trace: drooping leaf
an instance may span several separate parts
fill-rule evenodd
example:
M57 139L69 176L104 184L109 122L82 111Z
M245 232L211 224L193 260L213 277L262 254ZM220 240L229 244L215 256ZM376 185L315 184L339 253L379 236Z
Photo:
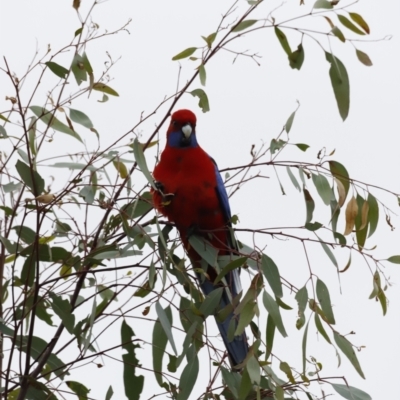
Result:
M267 360L271 354L273 346L274 337L276 326L273 319L269 313L268 315L266 329L266 349L265 360Z
M69 333L73 334L73 331L75 323L75 317L73 313L72 315L71 309L71 305L69 301L63 299L59 296L52 292L50 292L49 295L52 300L52 309L58 316L62 321L65 327Z
M330 383L336 392L342 396L344 398L348 400L372 400L371 396L365 392L357 388L350 386L340 384L336 384Z
M346 219L346 225L344 233L345 236L350 234L353 230L358 212L358 206L356 198L353 195L352 197L349 201L346 208L346 215L345 213Z
M322 241L321 238L316 235L324 251L337 269L339 268L338 265L337 261L333 253L330 249L327 244Z
M305 56L304 49L302 45L302 43L300 43L297 48L297 50L293 52L289 55L289 60L290 66L293 70L294 69L300 70L303 64Z
M338 18L339 20L343 25L344 26L355 33L359 35L365 35L365 33L355 26L348 18L343 15L340 15L339 13Z
M250 27L255 24L259 20L246 20L242 21L233 27L231 31L234 32L239 32L244 30Z
M276 302L273 298L268 292L264 290L263 297L263 303L266 309L271 316L274 321L275 325L284 338L287 336L282 320L280 312L279 307Z
M202 237L194 234L189 236L189 243L193 248L203 259L208 264L214 267L217 261L218 251L213 245Z
M198 69L199 73L199 76L201 84L204 86L206 85L206 72L205 68L203 64L201 64Z
M345 42L346 40L344 35L340 29L336 26L334 26L331 31L340 41Z
M155 190L156 188L154 185L154 180L147 166L146 158L145 158L142 147L139 142L137 138L136 137L133 144L133 148L135 160L141 171L144 175L150 184Z
M88 399L88 395L90 391L91 390L85 387L87 386L85 386L79 382L75 381L65 381L66 385L76 394L79 400L86 400Z
M197 47L191 47L184 50L173 57L172 60L174 61L186 58L191 56L197 49Z
M159 302L157 302L155 306L156 311L157 315L167 337L176 356L178 355L172 331L170 319L168 316L168 313L164 310ZM167 309L169 308L168 306Z
M301 188L294 175L291 170L289 166L286 167L286 168L290 179L295 187L298 191L301 191Z
M363 64L367 66L372 66L373 64L371 60L368 55L360 50L356 49L356 54L359 61Z
M331 2L327 0L318 0L314 3L313 8L314 9L332 9L333 7Z
M312 179L315 186L317 190L325 205L329 205L332 195L332 190L329 183L327 179L324 175L320 174L312 174Z
M307 341L308 331L310 320L309 320L306 326L303 334L302 345L302 370L304 375L306 371L307 351L306 353L307 345Z
M356 370L363 379L365 379L365 377L358 360L355 352L352 345L351 344L347 339L347 338L334 331L334 337L335 341L339 348L352 364Z
M295 298L298 304L298 318L296 322L296 329L300 329L304 326L305 322L305 309L307 305L308 299L308 294L306 286L304 286L296 293Z
M241 267L246 261L249 257L241 257L236 259L235 259L222 268L221 272L218 275L214 281L215 285L220 282L223 277L229 272Z
M74 56L71 66L71 70L79 87L85 80L86 83L87 79L87 72L85 69L83 59L81 55L77 53Z
M82 112L81 111L70 108L69 110L70 112L70 117L72 121L82 125L87 128L90 129L94 127L92 122L88 116Z
M261 266L263 273L276 297L279 298L283 297L282 285L278 268L274 261L270 257L265 254L262 254L262 262Z
M311 221L313 217L313 212L315 207L315 203L309 192L305 187L303 190L303 191L306 204L306 223L312 222Z
M15 166L19 175L24 183L30 188L35 196L40 195L44 190L45 183L44 181L37 171L34 170L20 160L18 160Z
M331 302L328 288L324 282L318 278L317 280L316 287L316 292L318 300L327 320L330 324L335 324L335 321Z
M180 390L176 400L187 400L189 397L197 380L199 369L199 361L197 355L196 348L193 344L189 350L188 349L187 356L188 362L183 370L180 378L179 387Z
M286 36L283 31L282 31L276 26L274 27L275 33L282 47L287 55L288 55L289 57L292 52Z
M368 34L370 34L370 29L368 25L361 15L357 13L351 12L350 11L349 15L351 19L355 22Z
M27 244L31 244L35 241L36 233L35 231L34 231L30 228L26 226L15 226L12 228L20 239Z
M53 62L50 61L45 63L50 70L57 76L63 79L65 79L69 71L67 69L60 65L54 62Z
M199 309L200 311L204 316L206 318L210 315L216 314L215 313L215 312L220 302L221 297L225 288L221 287L214 290L209 294L206 296L204 300Z
M126 322L124 318L121 325L121 346L127 352L122 355L124 366L123 376L125 393L128 400L139 400L144 386L144 375L136 375L137 371L136 371L139 361L136 356L135 352L137 348L140 348L140 345L132 343L132 339L135 335L131 327Z
M118 97L119 95L116 91L109 86L101 82L98 82L93 84L93 89L110 95Z
M326 52L326 60L331 64L329 71L331 82L340 114L344 121L347 117L349 112L350 102L350 88L349 79L346 68L342 62L336 57L333 54Z
M199 102L198 104L204 113L210 111L209 102L207 95L203 89L196 89L190 92L193 95L191 96L197 97L199 98Z
M78 134L73 130L69 127L60 121L54 116L52 112L51 112L46 109L39 106L31 106L30 109L41 121L55 130L69 135L73 137L82 142L82 140Z
M323 326L320 318L317 312L315 312L314 315L314 319L316 327L318 331L325 339L329 344L332 344L330 339L325 330Z
M343 185L345 193L344 197L338 199L342 199L343 203L341 204L344 204L346 198L350 187L349 175L345 167L340 163L336 161L329 161L329 164L330 170L333 176L340 181Z

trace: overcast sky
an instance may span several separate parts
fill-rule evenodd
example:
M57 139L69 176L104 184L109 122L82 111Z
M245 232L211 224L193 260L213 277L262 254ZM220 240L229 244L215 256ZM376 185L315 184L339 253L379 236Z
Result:
M291 133L292 143L306 143L311 146L305 154L294 148L288 149L280 159L317 162L317 152L325 146L328 154L335 149L334 159L344 164L352 177L400 193L398 174L400 141L398 124L400 84L399 69L399 27L400 3L396 0L381 2L362 0L350 9L360 13L371 26L371 36L361 38L342 27L347 36L359 40L353 44L369 55L374 65L367 68L357 60L353 45L331 38L331 50L346 65L351 85L351 103L349 118L343 123L339 115L328 76L329 66L319 45L310 38L304 37L305 61L301 71L291 69L272 29L245 36L228 48L258 54L260 66L247 57L239 57L233 64L234 54L223 51L207 65L207 84L205 88L209 98L211 111L205 114L197 107L197 100L188 94L181 99L177 108L190 108L197 113L199 143L217 160L220 169L250 162L249 152L252 144L259 146L277 136L292 111L300 104ZM97 103L101 94L93 93L89 102L85 96L72 104L89 115L100 135L102 149L136 125L142 112L149 113L176 89L179 63L170 60L173 56L188 47L203 46L201 37L214 32L222 13L228 9L230 1L197 0L187 1L182 0L135 2L111 0L95 7L92 18L103 30L114 31L132 19L127 31L88 44L87 52L95 72L102 71L107 51L114 60L120 59L110 73L113 80L110 84L120 95L104 104ZM362 258L354 253L352 267L341 277L341 293L335 268L318 246L309 246L309 252L314 272L330 286L339 333L356 332L350 339L353 343L367 347L357 354L367 379L361 379L343 355L341 368L337 371L334 350L321 339L317 341L314 326L310 333L309 353L324 364L323 376L346 376L350 385L363 389L375 400L396 398L397 362L400 358L400 289L400 274L396 265L387 263L386 272L394 285L387 290L389 301L388 313L384 318L379 304L367 299L372 289L372 279ZM3 1L0 12L0 55L6 57L11 70L21 77L37 49L43 55L50 44L52 54L70 41L79 23L71 1L31 0ZM254 181L243 187L231 200L232 212L239 215L241 228L266 228L304 225L305 216L304 196L293 187L285 170L278 171L286 192L283 197L273 168L261 170L271 179ZM282 274L301 287L308 277L306 260L300 243L261 238L257 241L276 262ZM400 236L399 219L395 216L392 222L397 228L392 232L382 218L377 232L366 245L370 248L376 245L375 255L379 260L400 253ZM283 339L277 335L276 351L292 365L301 365L300 343L303 332L297 333L293 316L284 320L290 337ZM108 382L114 386L115 398L123 398L122 383L116 373L115 382L109 368L86 368L92 382L90 395L97 400L105 397L105 386L97 382ZM298 0L290 0L272 13L277 22L308 12L313 1L305 0L306 5L300 8ZM76 143L71 137L48 146L50 155L77 151ZM146 140L167 109L165 105L136 132ZM328 24L322 17L311 17L290 24L327 32ZM14 94L5 74L0 73L0 112L10 108L4 97ZM314 189L313 195L317 203L315 219L328 225L330 216ZM187 60L182 60L181 83L191 77L197 64ZM58 79L50 74L34 104L43 105L47 91ZM263 18L282 2L269 0L257 12L253 18ZM396 199L378 191L372 191L397 214L398 208ZM147 374L144 399L159 391L151 374ZM300 43L301 36L298 32L285 30L293 49ZM71 51L54 60L65 66L71 62ZM338 260L342 267L346 264L349 252L338 251ZM155 148L146 153L150 168L154 166ZM95 148L97 142L85 132L88 148ZM81 12L84 16L92 2L82 0ZM326 36L316 35L325 49L330 49ZM35 82L34 76L26 85L26 97ZM142 328L131 319L131 326L138 335ZM287 293L284 299L296 308L295 300ZM246 1L240 0L237 15L245 8ZM200 87L198 79L189 90ZM164 147L165 126L160 137ZM343 212L339 226L344 230ZM251 238L243 234L242 240L249 242Z

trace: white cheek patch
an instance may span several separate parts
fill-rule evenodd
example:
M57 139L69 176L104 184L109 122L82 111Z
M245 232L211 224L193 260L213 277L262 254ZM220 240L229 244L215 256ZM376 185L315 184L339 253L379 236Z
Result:
M189 138L190 134L191 136L192 131L192 127L188 124L182 127L182 131L186 138Z

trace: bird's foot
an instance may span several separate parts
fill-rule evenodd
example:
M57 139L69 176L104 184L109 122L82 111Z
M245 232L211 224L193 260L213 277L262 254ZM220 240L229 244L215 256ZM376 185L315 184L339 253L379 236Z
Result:
M166 206L170 204L172 200L172 198L176 195L173 193L164 193L165 187L164 189L164 185L160 182L158 181L154 181L154 185L156 189L156 191L160 193L162 197L162 202L160 203L164 206Z

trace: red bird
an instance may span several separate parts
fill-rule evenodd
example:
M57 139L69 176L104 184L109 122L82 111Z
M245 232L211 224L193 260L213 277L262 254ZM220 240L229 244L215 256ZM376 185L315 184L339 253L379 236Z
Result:
M155 185L158 190L153 191L153 200L156 209L174 223L179 232L184 246L194 267L199 268L202 258L189 244L189 235L194 234L205 237L217 251L219 255L228 255L237 248L229 230L231 215L227 193L215 162L198 144L196 134L196 116L189 110L179 110L172 114L171 120L167 133L167 142L160 159L154 170ZM216 321L228 352L231 363L234 367L243 362L248 352L248 346L245 333L229 341L228 336L228 327L234 316L232 312L223 322ZM241 291L239 271L236 269L225 275L227 286L223 292L220 303L220 310L231 303L233 298ZM213 283L217 275L216 270L208 264L205 276L198 274L199 284L205 296L223 285L221 281L217 286Z

